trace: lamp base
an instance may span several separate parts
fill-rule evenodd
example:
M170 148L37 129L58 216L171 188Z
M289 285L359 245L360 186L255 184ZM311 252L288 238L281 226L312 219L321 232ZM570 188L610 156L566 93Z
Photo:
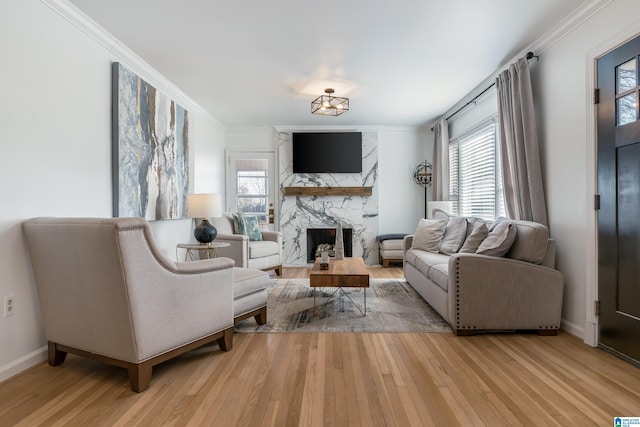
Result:
M194 236L197 241L201 243L210 243L216 238L217 234L217 229L211 224L207 218L203 218L201 222L194 230Z

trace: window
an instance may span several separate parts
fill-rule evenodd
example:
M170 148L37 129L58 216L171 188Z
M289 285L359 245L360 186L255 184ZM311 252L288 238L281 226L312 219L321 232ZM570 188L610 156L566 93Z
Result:
M459 137L450 141L449 157L450 163L450 195L453 202L453 213L462 216L474 216L489 220L493 220L500 216L505 216L501 174L499 164L499 151L497 146L496 127L496 119L492 118Z
M236 184L237 191L236 195L237 205L236 207L237 211L258 215L261 221L267 221L269 177L268 175L269 165L268 159L236 159Z

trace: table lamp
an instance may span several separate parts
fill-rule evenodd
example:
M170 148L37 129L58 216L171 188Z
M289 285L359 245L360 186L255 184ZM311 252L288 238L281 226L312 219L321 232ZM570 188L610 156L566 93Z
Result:
M199 243L210 243L217 237L217 230L208 220L209 217L219 217L222 215L221 206L221 198L220 194L188 194L188 215L194 219L201 218L201 223L194 228L194 236Z

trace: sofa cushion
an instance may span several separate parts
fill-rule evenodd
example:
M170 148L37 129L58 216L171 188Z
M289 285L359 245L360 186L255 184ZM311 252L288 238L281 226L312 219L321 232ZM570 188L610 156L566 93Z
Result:
M437 253L433 253L415 249L410 249L405 253L406 261L416 267L421 272L428 278L429 270L432 266L445 263L448 263L449 257L448 255Z
M448 261L447 263L434 265L430 268L428 276L431 280L443 289L443 290L448 291Z
M487 226L485 222L480 221L476 221L473 227L472 231L466 239L462 247L460 248L459 253L475 253L480 245L488 235L489 231Z
M549 231L547 227L542 224L528 221L516 220L515 225L517 230L515 242L506 256L513 259L539 264L543 261L546 251L549 238Z
M504 256L509 251L515 240L517 231L514 221L506 219L498 219L492 226L487 237L481 243L476 252L478 254L500 257Z
M275 255L279 253L279 248L277 242L269 241L262 240L260 241L249 241L249 253L248 255L250 259L260 258L272 255Z
M263 290L267 288L271 281L268 274L263 271L243 268L235 267L233 269L233 290L234 300Z
M442 219L438 220L430 219L420 219L418 226L415 232L412 244L412 248L419 249L424 251L437 253L439 251L447 221Z
M448 219L440 249L440 253L450 255L457 252L464 243L467 230L467 220L463 217L451 217Z

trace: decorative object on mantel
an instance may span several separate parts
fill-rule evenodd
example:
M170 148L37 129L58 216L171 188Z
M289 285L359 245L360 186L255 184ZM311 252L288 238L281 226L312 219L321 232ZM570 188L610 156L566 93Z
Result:
M201 218L201 222L194 230L194 236L199 243L211 243L217 236L217 230L208 220L209 217L222 217L221 194L188 194L188 212L190 217L195 218Z
M372 196L372 187L284 187L284 195L307 196Z
M189 185L188 111L162 93L118 62L113 62L112 67L112 141L113 217L141 217L152 220L183 218L187 217L187 196Z
M425 161L417 165L414 170L413 175L414 182L424 188L425 196L425 210L424 217L427 218L427 187L431 185L432 179L432 165L426 159Z
M335 116L339 116L349 110L349 98L331 96L336 91L332 88L328 88L324 91L326 95L322 95L311 102L311 113L314 114Z
M342 226L341 222L338 222L337 225L336 233L335 250L335 259L338 260L343 260L344 258L344 242Z

